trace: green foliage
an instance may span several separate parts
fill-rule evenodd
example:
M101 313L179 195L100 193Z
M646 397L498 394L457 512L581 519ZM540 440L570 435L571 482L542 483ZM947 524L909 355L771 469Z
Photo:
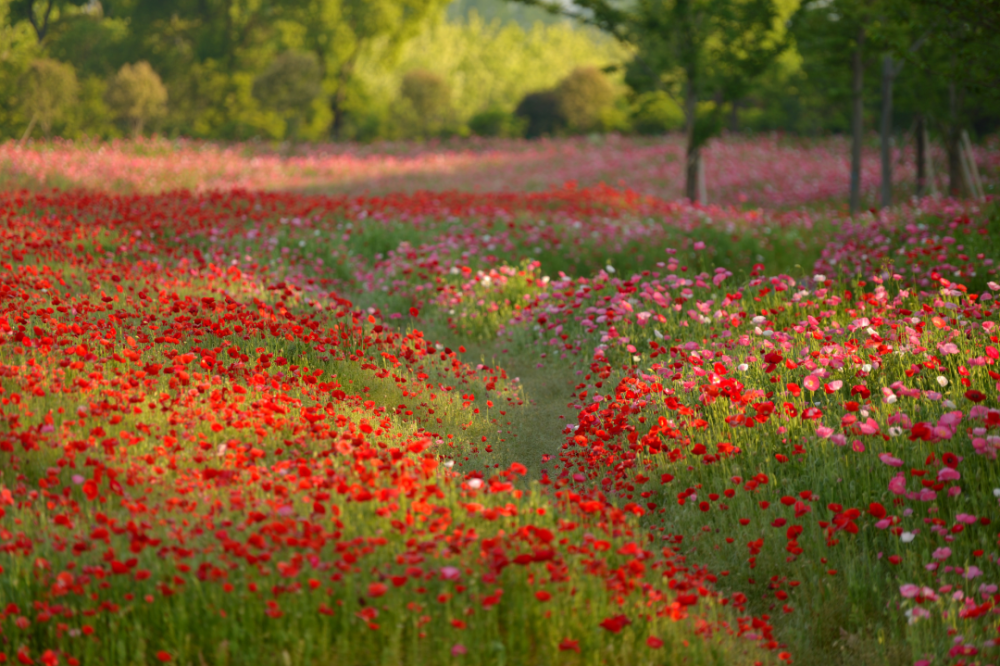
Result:
M521 0L526 3L547 6L554 12L565 12L584 22L596 26L635 47L636 51L627 71L626 82L636 91L664 89L683 96L687 145L685 189L688 199L695 200L702 196L698 185L700 148L722 128L721 114L726 104L745 95L753 81L763 73L787 46L776 0L639 0L625 5L611 0L578 0L569 8L553 0ZM700 102L710 100L714 103L710 114L701 114Z
M96 76L88 76L80 80L79 87L78 102L68 111L63 134L70 138L94 137L103 138L111 138L120 136L120 132L115 122L115 117L105 99L107 88L107 81Z
M962 86L994 103L1000 100L1000 80L996 65L1000 60L1000 2L995 0L883 0L892 18L885 23L904 26L903 34L926 35L936 48L916 50L912 49L912 39L889 39L889 47L900 57L913 62L924 70L941 70L943 65L949 69L953 79Z
M663 90L645 92L637 96L631 108L631 124L634 130L640 134L652 135L661 134L679 129L684 125L684 116L683 111L678 103Z
M240 140L257 136L280 138L285 130L284 123L275 113L264 110L252 95L254 75L249 72L228 73L223 62L209 60L203 63L196 63L186 72L169 80L170 100L169 113L163 124L169 133L208 138Z
M253 95L264 107L275 111L285 120L289 136L294 139L298 137L299 125L306 116L312 103L320 95L322 74L318 58L314 53L288 51L278 56L263 72L254 79L252 91Z
M400 97L406 104L407 115L403 121L410 129L412 134L425 138L439 134L453 123L454 112L451 102L451 90L449 84L443 77L426 70L414 70L404 75L400 89Z
M600 128L603 115L613 104L615 97L615 91L604 74L595 68L577 68L559 84L555 91L558 97L561 114L570 130L576 132L591 132Z
M291 4L296 8L288 12L289 17L305 27L304 46L317 54L324 72L324 88L329 94L328 100L332 116L332 134L342 138L350 106L348 97L359 79L358 64L363 57L373 58L378 65L384 66L397 60L402 46L419 31L430 18L437 15L444 8L445 0L303 0Z
M522 136L526 129L524 119L500 108L491 108L475 114L469 121L469 128L474 135L484 137L515 137Z
M73 64L87 91L85 104L52 129L66 136L111 136L120 131L114 127L114 105L90 93L103 85L113 88L110 81L124 64L145 61L161 76L171 103L157 126L169 134L233 140L257 137L278 138L296 133L301 139L316 140L327 136L371 140L429 133L408 103L399 104L404 74L418 69L433 73L450 83L452 111L449 121L430 133L457 131L482 112L475 124L483 134L520 135L520 122L511 114L527 92L552 88L576 67L603 67L624 61L629 51L605 36L563 21L511 23L511 17L543 15L493 1L493 11L483 3L466 5L459 22L436 22L447 0L285 0L263 3L253 0L200 0L107 2L83 7L55 0L42 44L21 5L11 14L6 0L0 2L0 127L19 136L29 121L17 101L21 75L31 60L44 56ZM290 51L315 55L322 83L314 102L296 107L302 114L293 119L254 94L254 84L281 54ZM477 14L479 10L499 19L488 23ZM621 126L616 120L602 119L601 127ZM127 119L122 128L133 132L138 125ZM507 119L488 113L495 109L510 114Z
M50 135L53 124L62 120L76 100L78 88L78 84L75 72L71 65L48 59L37 59L30 64L22 79L20 104L25 117L29 118L29 127L25 134L30 136L31 128L37 123L46 136Z
M141 61L133 65L125 64L109 82L105 95L107 104L117 118L127 123L137 137L141 135L146 124L163 116L166 110L168 93L159 76L152 68L148 62Z
M979 3L960 1L952 8L943 0L715 0L583 0L573 3L550 0L223 0L105 0L0 0L0 134L19 137L32 119L24 109L21 83L31 61L44 58L71 64L80 80L80 105L50 126L48 131L66 136L110 136L116 133L109 104L94 93L128 63L146 61L161 77L171 101L158 126L169 134L233 140L295 136L309 141L335 137L370 140L459 131L463 127L486 136L517 136L526 123L513 113L528 93L553 89L576 69L605 70L610 88L632 87L627 105L620 99L581 120L549 114L532 135L570 131L635 131L652 135L685 127L698 146L722 128L818 134L848 130L851 52L860 26L866 30L865 119L869 128L881 100L873 63L888 51L907 66L896 80L895 127L907 128L917 116L927 120L935 141L961 124L979 137L1000 127L1000 103L993 55L1000 46L991 0L973 22ZM286 52L313 54L320 82L318 94L306 104L273 106L257 84ZM410 101L399 102L405 73L428 71L449 83L452 112L448 122L425 128ZM949 107L951 82L955 83L957 108ZM551 6L555 14L527 5ZM580 9L577 22L564 17ZM677 120L686 111L691 116L686 124Z
M388 45L376 45L371 52L359 59L355 74L371 104L389 108L397 97L403 73L417 69L434 72L449 82L452 90L452 102L459 122L467 122L479 112L494 108L512 112L527 93L553 88L577 67L588 66L601 68L623 62L630 54L625 47L591 29L574 28L572 24L538 25L526 30L516 23L486 22L474 14L466 22L430 24L401 47L394 65L388 64L384 51Z
M48 34L53 21L66 13L71 8L87 4L89 0L11 0L8 4L13 18L25 20L31 26L35 33L38 42L42 42Z
M562 107L559 96L554 89L531 93L525 96L515 111L516 116L523 118L526 125L526 138L536 138L557 134L566 127L567 121L562 111Z
M635 11L621 17L620 28L638 48L637 54L630 64L626 80L634 88L640 90L666 89L684 96L685 121L689 128L694 146L701 146L722 127L718 118L696 115L698 102L709 99L716 102L712 116L720 115L724 103L745 95L754 79L762 74L784 49L782 31L775 28L778 13L773 0L726 1L644 0L637 4Z
M22 78L30 63L41 55L41 50L30 26L26 21L11 23L6 0L0 0L0 128L4 136L13 136L19 126L22 130L28 120L22 118L22 110L18 102Z
M66 62L72 62L81 79L91 76L110 78L123 65L127 62L128 42L130 35L128 22L124 19L118 18L111 19L86 14L72 15L55 25L46 41L46 49L52 58Z

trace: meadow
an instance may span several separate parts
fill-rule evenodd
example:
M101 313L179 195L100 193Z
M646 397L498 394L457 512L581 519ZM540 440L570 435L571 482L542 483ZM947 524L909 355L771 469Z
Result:
M899 206L848 217L840 205L847 183L845 143L764 137L716 140L706 154L710 206L680 202L681 141L620 138L296 148L292 156L265 146L152 141L0 145L0 572L0 663L39 664L887 664L994 664L1000 635L1000 403L999 299L1000 210L994 202L911 197L913 172L906 149L897 156ZM992 193L1000 157L988 143L976 158ZM868 159L862 186L870 199L878 187L876 160Z
M293 191L330 194L385 194L422 191L512 192L543 191L573 183L582 187L604 184L671 201L683 198L684 140L679 134L653 138L611 135L532 141L520 139L477 139L423 142L402 141L371 144L304 144L281 148L261 141L226 145L192 140L141 139L91 143L62 141L21 146L14 142L0 143L0 179L8 189L22 187L84 188L125 193L163 191L180 188L196 191L243 189ZM809 206L841 208L849 163L849 142L842 137L811 139L776 134L735 136L709 143L705 152L708 201L716 204L781 209ZM911 197L915 181L913 146L908 142L893 152L895 190L900 201ZM863 197L874 206L881 183L877 139L865 146L861 182ZM1000 152L994 139L974 149L976 160L989 184L1000 169ZM938 191L947 190L944 149L936 144L929 150Z

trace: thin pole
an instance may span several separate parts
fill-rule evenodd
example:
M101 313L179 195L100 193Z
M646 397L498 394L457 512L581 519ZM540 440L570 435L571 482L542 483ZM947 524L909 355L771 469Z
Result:
M967 130L962 129L962 140L969 169L972 180L972 188L975 196L981 200L985 199L985 195L982 182L976 161L974 156L973 149Z

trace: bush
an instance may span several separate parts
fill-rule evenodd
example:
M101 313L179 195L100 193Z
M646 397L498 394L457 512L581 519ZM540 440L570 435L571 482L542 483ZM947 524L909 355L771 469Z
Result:
M121 132L115 123L115 119L105 100L107 87L107 80L97 76L80 77L78 98L76 102L66 114L61 135L70 138L80 138L84 136L107 138L120 136Z
M576 132L592 132L602 129L602 118L615 101L615 91L605 75L597 68L577 68L561 81L555 90L558 97L562 114L570 130Z
M683 111L677 102L662 90L640 94L636 99L631 110L631 121L633 129L640 134L651 135L661 134L681 128L684 123Z
M522 100L515 111L516 116L523 119L526 125L526 138L537 138L542 136L558 134L567 127L567 121L563 113L559 95L554 89L527 94Z
M481 137L517 137L523 135L525 128L525 120L501 109L493 108L479 112L470 119L469 126L472 133Z
M252 94L263 106L281 115L286 124L286 134L292 138L297 138L300 126L307 114L311 104L319 95L321 91L322 74L319 60L314 53L288 51L275 58L267 68L253 82Z
M29 125L24 134L25 138L29 136L35 124L39 125L46 136L50 135L53 124L63 119L76 101L78 85L75 71L71 65L50 59L39 59L32 62L23 76L22 83L23 95L20 102L21 110L29 120Z
M141 135L145 124L165 115L168 93L159 76L146 61L141 61L134 64L125 64L109 82L105 96L107 105L118 119L130 125L135 136Z
M445 78L426 70L413 70L404 75L401 83L400 96L408 103L410 115L405 124L410 125L412 131L420 136L426 137L442 133L453 120L453 109L451 101L451 89Z

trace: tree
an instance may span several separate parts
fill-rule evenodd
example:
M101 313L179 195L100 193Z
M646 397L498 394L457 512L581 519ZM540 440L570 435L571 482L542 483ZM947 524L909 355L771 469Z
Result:
M533 139L548 135L554 135L565 128L566 123L559 97L555 90L544 90L527 94L521 101L515 111L515 116L522 120L525 125L526 138Z
M996 67L1000 59L1000 0L894 0L893 5L897 18L911 22L921 34L927 33L950 57L954 79L960 86L967 87L994 99L1000 99L1000 70ZM894 45L897 56L925 65L931 64L929 59L913 52L908 53L905 45L898 42Z
M577 68L561 81L555 90L563 116L570 130L577 132L587 132L597 130L601 123L603 111L614 103L615 91L605 76L599 69L592 68Z
M929 111L920 115L935 116L942 132L947 155L949 191L952 196L969 195L970 189L962 164L961 146L962 136L968 125L973 107L980 110L1000 102L1000 77L996 65L1000 60L1000 0L881 0L888 19L885 24L896 28L884 31L883 39L890 55L918 70L923 78L924 103ZM918 163L918 175L926 175L925 163Z
M639 0L626 4L605 0L577 0L568 5L550 0L512 0L544 7L553 12L565 14L604 30L635 47L636 55L627 68L626 82L637 91L661 90L680 100L684 112L686 141L686 196L693 201L699 200L699 175L701 171L701 149L710 138L720 132L725 108L746 93L751 82L763 73L786 46L774 0Z
M330 95L329 104L333 117L331 132L334 138L341 138L344 131L347 101L359 57L376 42L382 40L388 42L391 47L386 52L389 57L396 56L400 45L413 36L424 22L441 11L449 0L296 0L300 3L297 18L306 31L305 44L319 59L323 73L324 89Z
M283 131L282 123L276 115L263 110L251 93L255 76L265 69L278 52L302 47L293 38L305 31L289 16L304 0L135 0L117 0L112 4L115 17L128 21L130 35L120 51L130 63L145 59L159 75L170 93L170 112L163 118L165 127L188 134L238 140L264 134L275 136Z
M130 39L128 22L123 19L111 19L100 16L95 13L81 13L59 21L52 29L46 40L45 49L51 57L66 62L72 62L77 73L81 79L92 76L108 80L123 64L142 58L132 58L128 48Z
M286 123L287 135L293 140L297 139L300 124L307 114L310 106L321 92L321 71L318 59L314 53L288 51L275 58L267 68L254 80L252 94L264 106L273 110L283 117Z
M430 136L442 130L451 120L453 113L450 86L444 78L427 70L413 70L403 76L400 91L401 97L408 102L410 109L415 116L413 120L418 134L423 137Z
M67 8L73 6L80 6L88 4L89 0L12 0L9 5L12 16L29 22L35 32L39 43L45 39L51 26L51 21L54 15L58 15Z
M521 118L501 108L494 107L483 110L471 117L468 124L473 135L484 137L503 137L510 138L523 136L526 130L526 125Z
M146 123L165 114L168 93L159 76L146 61L141 61L133 65L125 64L110 81L106 93L106 102L116 116L130 125L135 136L140 136Z
M871 4L861 0L805 0L793 16L791 32L800 51L810 64L810 75L824 82L828 89L828 95L835 101L847 98L850 102L851 155L849 202L851 213L857 212L861 205L861 165L864 124L864 99L865 85L864 72L870 61L868 27L871 22Z
M21 102L22 110L30 120L21 141L28 139L36 123L40 125L46 136L50 135L52 125L63 117L76 99L78 85L74 69L71 65L48 59L39 59L32 62L24 76L22 85L23 95Z

